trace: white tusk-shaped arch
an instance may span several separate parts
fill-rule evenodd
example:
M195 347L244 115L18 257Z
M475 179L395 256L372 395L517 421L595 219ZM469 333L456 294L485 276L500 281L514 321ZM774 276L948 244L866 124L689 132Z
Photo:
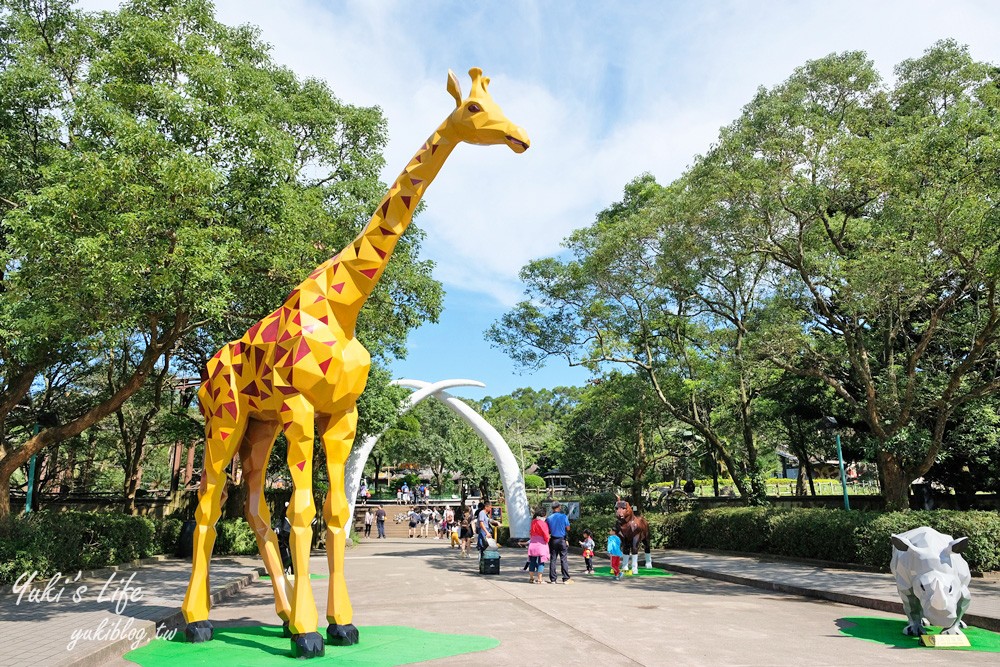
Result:
M530 531L531 513L520 468L508 445L496 429L474 410L461 400L447 393L445 389L460 386L486 387L483 383L474 380L460 379L446 380L434 383L410 379L400 379L392 382L392 384L416 389L401 406L398 415L403 415L421 401L431 396L436 397L469 424L488 446L498 466L504 491L512 539L528 539ZM368 456L387 427L382 432L368 438L358 447L353 448L345 467L345 483L350 510L349 516L353 517L362 475Z

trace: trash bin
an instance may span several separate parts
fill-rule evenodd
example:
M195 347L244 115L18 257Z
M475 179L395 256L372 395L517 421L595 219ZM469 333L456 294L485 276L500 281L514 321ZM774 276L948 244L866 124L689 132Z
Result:
M500 564L500 555L498 551L492 550L486 550L481 553L479 564L479 570L480 574L491 575L495 575L499 574Z
M183 558L191 558L193 554L193 540L194 534L197 524L195 520L188 520L183 522L176 546L176 556Z

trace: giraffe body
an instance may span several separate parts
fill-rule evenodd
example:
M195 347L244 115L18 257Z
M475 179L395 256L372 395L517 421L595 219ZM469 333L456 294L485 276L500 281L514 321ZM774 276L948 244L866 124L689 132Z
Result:
M274 588L276 610L291 637L295 657L314 657L324 654L324 639L317 631L318 617L308 576L314 507L312 484L314 433L318 433L325 453L330 487L323 509L327 530L327 554L330 573L327 642L345 646L359 641L342 567L350 513L344 487L344 469L357 429L357 399L366 388L371 356L354 336L358 312L378 282L424 191L458 143L505 144L520 154L529 147L525 132L508 121L486 90L489 80L473 67L471 95L463 102L456 77L449 72L448 90L456 100L456 108L423 145L391 187L362 233L337 255L323 263L286 298L283 305L255 324L239 340L226 344L207 364L205 379L197 395L206 423L205 463L197 511L192 575L183 604L189 642L211 640L208 573L226 468L238 451L248 486L246 514ZM290 540L294 572L304 574L291 581L285 576L263 491L267 465L275 438L283 430L288 441L287 461L294 489L287 512L292 525Z

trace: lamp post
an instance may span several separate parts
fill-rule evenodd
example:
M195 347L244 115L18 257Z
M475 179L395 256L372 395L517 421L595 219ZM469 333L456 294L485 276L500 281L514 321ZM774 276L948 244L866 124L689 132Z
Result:
M824 416L822 422L823 428L834 432L836 442L837 452L844 502L845 510L850 510L845 467L842 451L841 442L841 435L837 421L833 416Z

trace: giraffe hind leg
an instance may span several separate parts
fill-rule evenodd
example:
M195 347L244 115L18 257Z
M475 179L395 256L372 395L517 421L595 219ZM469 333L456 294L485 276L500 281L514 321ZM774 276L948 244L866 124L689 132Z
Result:
M244 516L254 532L260 554L270 577L274 591L276 612L284 624L288 625L292 591L290 583L285 576L277 538L271 524L271 517L264 495L267 467L274 442L281 425L277 422L267 422L251 419L239 450L241 463L248 487Z
M350 512L345 490L345 465L355 437L358 417L356 406L336 418L330 417L323 418L319 424L320 435L325 453L330 484L324 507L324 518L327 525L326 547L330 580L328 592L327 619L329 623L327 630L327 640L331 645L348 646L359 642L359 632L352 622L353 612L344 575L344 555L350 518Z

